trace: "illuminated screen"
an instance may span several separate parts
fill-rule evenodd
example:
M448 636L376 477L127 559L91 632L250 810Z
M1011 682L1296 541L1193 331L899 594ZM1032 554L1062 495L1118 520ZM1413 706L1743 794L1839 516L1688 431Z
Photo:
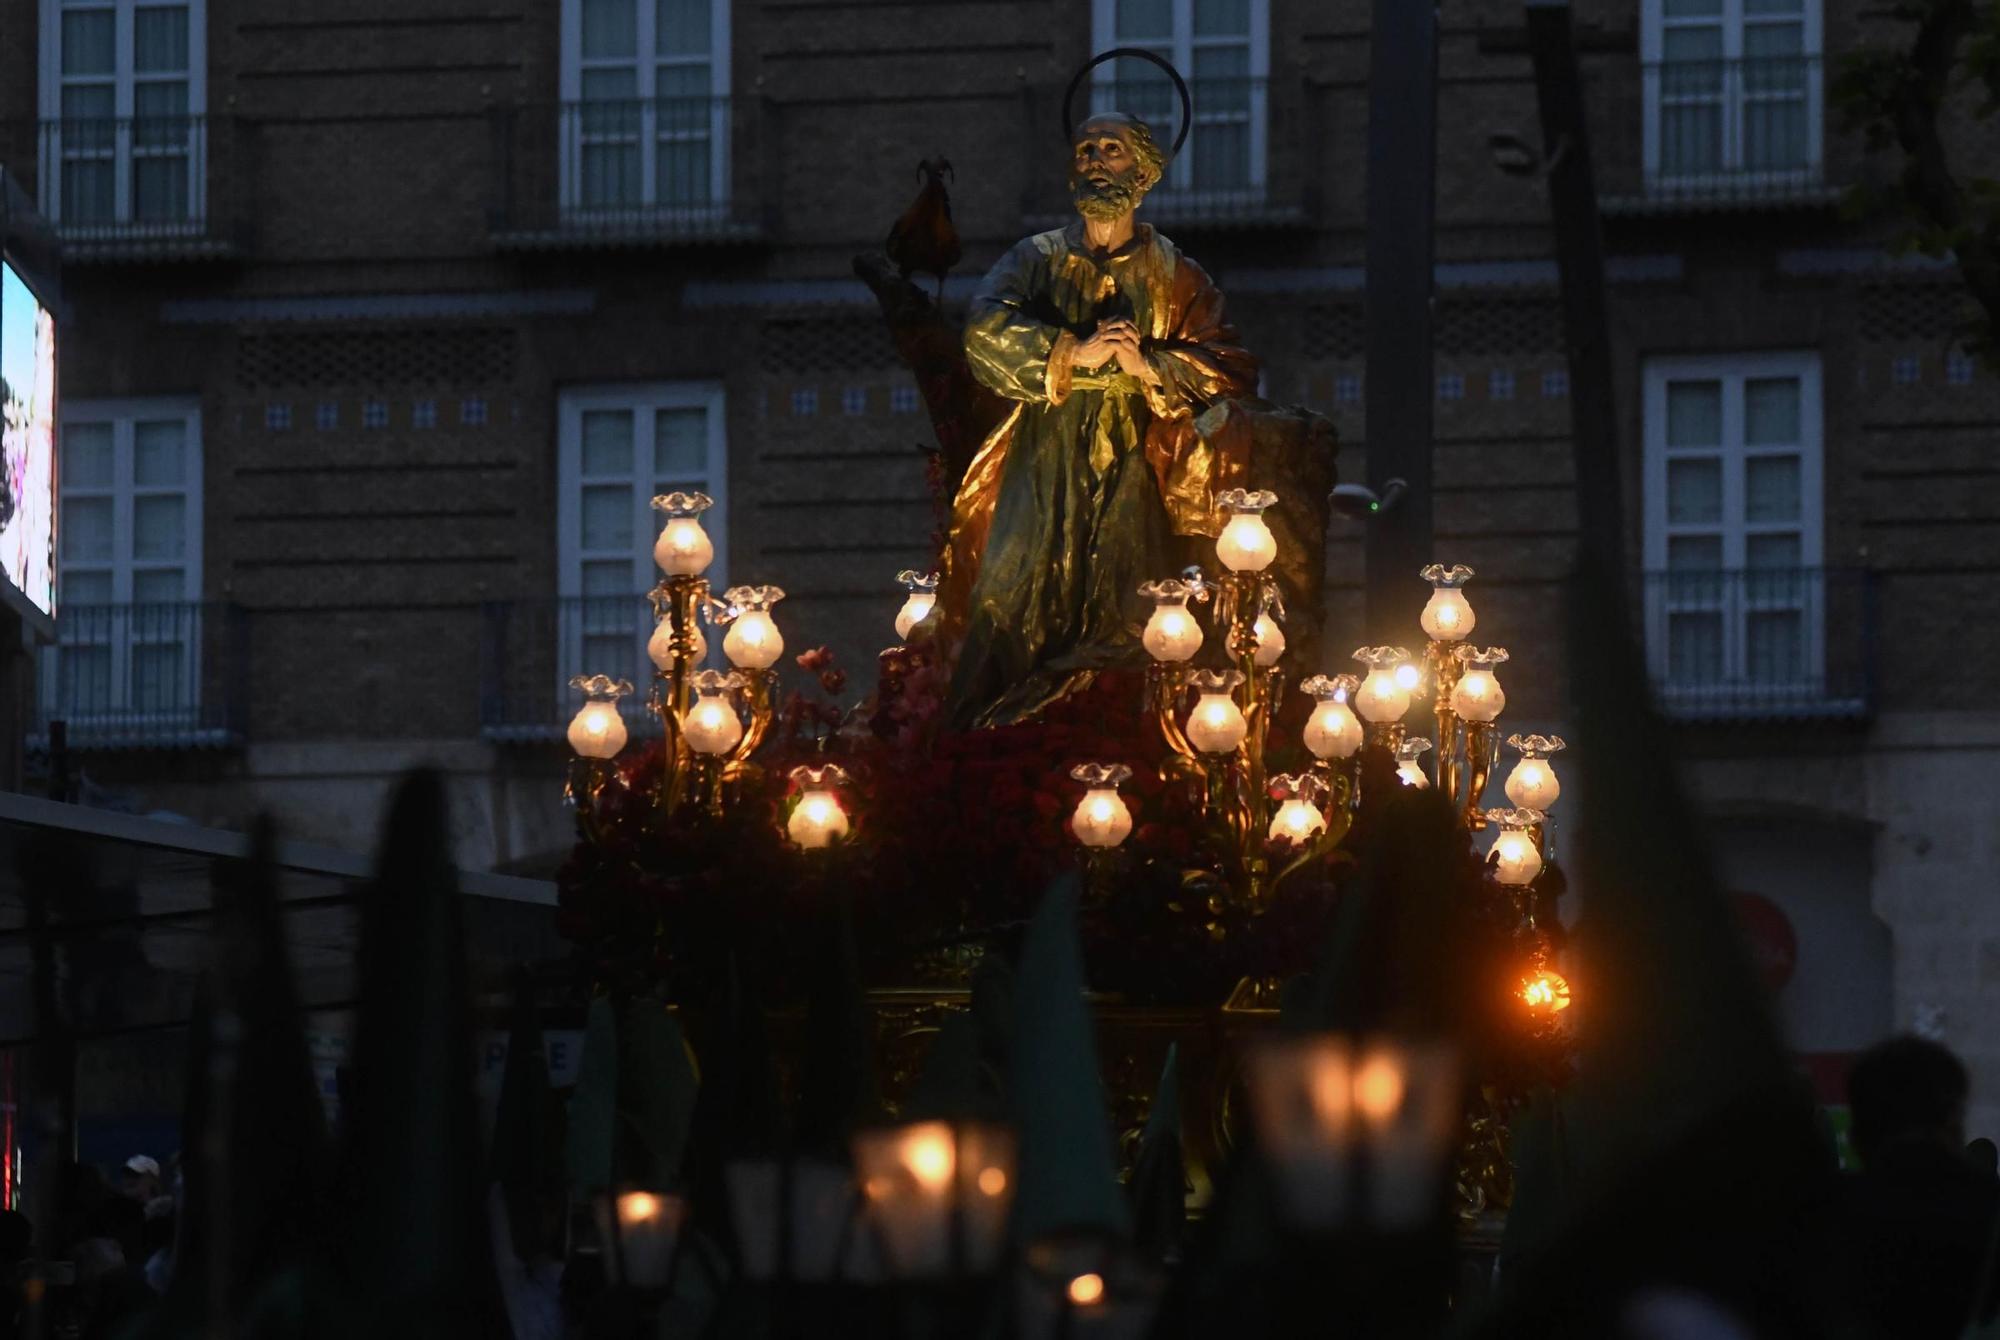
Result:
M0 495L0 569L37 609L52 616L54 609L54 472L56 368L55 322L13 268L0 261L0 461L4 461L5 489Z

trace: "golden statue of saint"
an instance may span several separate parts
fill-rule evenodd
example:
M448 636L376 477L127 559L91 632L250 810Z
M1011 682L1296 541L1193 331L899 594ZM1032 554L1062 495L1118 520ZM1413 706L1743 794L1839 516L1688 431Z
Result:
M990 271L970 305L963 345L973 376L1013 405L973 458L954 499L941 591L942 632L956 654L948 709L956 725L992 725L1017 720L1085 684L1103 667L1145 663L1138 636L1146 611L1139 584L1172 575L1186 562L1180 537L1216 535L1215 493L1247 481L1247 446L1210 444L1196 432L1195 416L1218 402L1254 394L1258 368L1224 318L1222 295L1204 271L1134 213L1163 174L1167 160L1146 123L1117 112L1092 115L1075 129L1069 184L1080 220L1018 242Z

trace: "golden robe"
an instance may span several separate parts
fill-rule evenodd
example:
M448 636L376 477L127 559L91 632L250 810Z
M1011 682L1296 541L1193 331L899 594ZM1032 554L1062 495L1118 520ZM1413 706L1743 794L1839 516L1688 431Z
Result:
M1016 404L976 453L954 499L940 598L945 644L956 648L949 715L958 725L990 725L1018 719L1085 683L1106 665L1144 663L1138 632L1147 611L1138 584L1176 574L1183 560L1175 536L1214 536L1219 530L1213 495L1248 479L1245 448L1206 444L1195 431L1194 416L1217 400L1254 394L1258 367L1224 319L1222 295L1203 270L1143 222L1127 245L1106 256L1090 252L1079 222L1020 242L995 265L970 305L964 339L967 362L978 381ZM1073 353L1104 318L1129 318L1142 333L1142 353L1160 380L1151 386L1121 371L1114 361L1094 370L1075 367Z

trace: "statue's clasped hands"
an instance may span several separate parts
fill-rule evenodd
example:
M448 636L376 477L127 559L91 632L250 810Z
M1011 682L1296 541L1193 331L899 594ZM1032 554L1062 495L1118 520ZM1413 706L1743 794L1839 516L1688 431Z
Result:
M1096 370L1114 359L1121 370L1143 382L1156 382L1157 377L1141 350L1141 338L1138 328L1130 319L1120 317L1101 320L1092 336L1078 345L1074 357L1074 366Z

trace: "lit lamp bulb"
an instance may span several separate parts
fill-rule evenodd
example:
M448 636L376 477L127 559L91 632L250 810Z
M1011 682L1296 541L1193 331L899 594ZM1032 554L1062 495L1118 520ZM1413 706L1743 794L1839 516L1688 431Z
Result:
M1522 755L1505 781L1505 793L1515 807L1545 812L1551 809L1561 794L1560 782L1548 756L1563 749L1565 744L1561 737L1535 734L1524 737L1517 734L1509 737L1507 743Z
M1468 636L1476 625L1476 616L1461 587L1474 576L1473 570L1463 565L1446 566L1433 564L1421 569L1420 576L1432 585L1433 591L1420 616L1420 624L1426 634L1435 641L1446 642L1458 641Z
M1278 663L1286 649L1286 640L1281 627L1268 611L1258 613L1254 628L1257 643L1253 661L1259 668L1268 668Z
M804 850L826 849L849 833L849 820L833 788L848 781L845 772L835 764L819 768L801 766L791 771L790 778L801 790L800 797L787 822L786 831L791 840Z
M935 608L939 577L937 573L919 573L912 570L904 570L897 575L907 592L906 600L896 616L895 627L898 638L907 641L913 631Z
M1354 697L1354 707L1361 717L1373 724L1390 724L1401 720L1410 706L1411 693L1419 677L1406 649L1399 647L1362 647L1353 652L1354 659L1369 667Z
M1494 669L1509 660L1505 648L1490 648L1482 651L1467 647L1459 647L1456 655L1464 668L1452 693L1451 708L1462 720L1475 723L1489 723L1496 719L1506 703L1505 694L1494 673Z
M1430 779L1424 771L1420 761L1422 754L1431 748L1431 741L1419 736L1404 739L1397 747L1398 766L1397 775L1402 785L1423 789L1430 787Z
M770 613L770 607L785 595L777 586L738 586L726 591L723 598L729 610L729 623L722 647L731 664L746 670L765 670L777 661L784 648L784 641Z
M714 559L714 548L700 521L700 514L713 505L713 500L701 492L674 492L654 497L651 504L654 510L664 513L666 520L654 546L654 559L660 569L671 576L693 576L703 573Z
M1304 744L1316 758L1338 760L1351 758L1363 744L1364 730L1349 704L1360 682L1352 675L1333 676L1316 675L1301 683L1301 690L1319 700L1304 728Z
M1207 589L1203 585L1178 579L1145 582L1137 589L1140 596L1154 600L1155 604L1142 633L1142 646L1156 660L1167 663L1185 662L1194 656L1203 643L1203 635L1199 624L1186 606L1190 598L1207 599Z
M1543 858L1532 829L1544 820L1540 811L1523 808L1499 808L1486 811L1486 818L1499 828L1490 849L1490 858L1494 866L1496 880L1503 885L1518 887L1531 884L1543 868Z
M1276 540L1263 516L1263 512L1278 501L1275 494L1265 490L1228 489L1217 495L1217 504L1229 515L1216 542L1217 557L1232 572L1255 572L1264 570L1274 561L1277 551Z
M673 632L670 618L662 618L658 623L647 644L647 654L652 663L663 673L671 673L675 662L672 647ZM708 650L705 638L698 626L691 626L689 630L693 644L689 659L690 665L699 665L706 659Z
M1248 735L1248 722L1231 695L1234 688L1242 682L1242 672L1232 670L1219 672L1196 672L1192 679L1200 695L1187 723L1186 734L1189 741L1201 752L1219 754L1232 752Z
M721 755L735 747L743 738L743 727L734 705L725 695L743 687L743 678L736 673L705 670L693 677L691 684L698 697L682 714L680 721L682 734L691 750L701 755Z
M1572 1002L1572 991L1566 979L1561 974L1543 968L1525 980L1519 993L1522 1000L1533 1010L1539 1013L1553 1014L1569 1008Z
M1271 779L1272 795L1282 801L1269 826L1268 835L1271 840L1297 845L1307 842L1327 828L1326 820L1319 807L1319 803L1325 788L1319 777L1309 774L1281 774Z
M568 742L577 755L585 759L605 760L615 757L627 742L628 732L618 707L618 699L633 692L633 685L627 680L610 678L602 675L580 676L571 679L570 686L586 694L586 699L567 729Z
M1131 777L1131 770L1123 765L1108 765L1085 763L1072 768L1070 776L1088 787L1070 819L1070 830L1085 847L1101 849L1113 848L1121 844L1132 831L1133 821L1130 810L1116 788Z

